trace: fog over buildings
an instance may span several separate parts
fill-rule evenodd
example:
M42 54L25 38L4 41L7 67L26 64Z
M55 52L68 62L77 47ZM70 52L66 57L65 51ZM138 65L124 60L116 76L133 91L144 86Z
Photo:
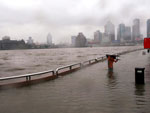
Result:
M31 36L35 42L46 42L46 38L49 31L53 37L53 42L58 43L71 42L70 37L79 33L79 32L83 32L87 38L93 38L93 33L97 30L104 32L104 27L109 20L114 24L116 33L119 24L123 23L127 26L129 31L133 24L133 20L136 18L140 19L140 25L141 31L139 32L145 36L147 32L146 27L146 22L150 17L149 12L149 8L150 0L0 0L0 38L6 35L10 36L11 38L16 40L20 39L24 39L27 41L29 36ZM117 39L117 34L115 34L115 35Z

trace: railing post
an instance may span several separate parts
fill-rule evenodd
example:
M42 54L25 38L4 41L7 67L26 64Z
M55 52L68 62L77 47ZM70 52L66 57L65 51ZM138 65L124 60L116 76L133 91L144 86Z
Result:
M31 80L31 76L26 76L26 81L30 81Z
M56 71L56 76L58 76L58 68Z
M55 74L55 72L53 70L52 73L53 77Z
M70 71L72 68L72 66L69 66Z
M91 62L91 60L89 60L89 65Z
M31 80L31 76L29 76L29 82Z
M95 62L97 62L98 61L96 57Z
M28 81L28 76L26 76L26 81Z

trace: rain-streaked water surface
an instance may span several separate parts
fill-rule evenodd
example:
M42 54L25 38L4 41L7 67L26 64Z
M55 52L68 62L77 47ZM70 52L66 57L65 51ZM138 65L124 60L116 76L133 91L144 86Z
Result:
M0 112L3 113L149 113L150 111L150 73L149 69L150 65L150 54L142 55L142 51L138 51L131 53L127 54L120 57L121 60L118 63L114 64L114 69L113 73L108 72L107 67L107 63L106 61L95 64L82 69L78 71L59 78L55 80L43 83L25 87L0 90L0 101L1 99L0 108ZM102 50L98 48L86 48L79 51L83 51L76 56L72 53L77 53L79 49L73 49L69 56L67 56L68 61L67 64L71 62L81 61L83 58L75 58L78 56L85 56L82 60L88 59L95 56L103 55L107 53L112 53L112 48L108 51ZM134 76L134 67L145 67L145 85L135 85ZM42 54L44 51L47 55L51 50L46 50L42 50ZM64 55L70 49L65 49L64 53L62 52ZM120 50L116 48L115 54ZM30 53L36 50L26 51ZM52 50L53 51L60 51L64 51L60 49L61 50ZM105 53L98 52L100 51L105 51ZM49 58L45 54L45 58ZM40 53L40 50L35 54ZM57 56L53 58L59 58ZM92 56L89 55L91 52ZM71 56L73 57L71 61ZM41 62L40 60L36 62Z

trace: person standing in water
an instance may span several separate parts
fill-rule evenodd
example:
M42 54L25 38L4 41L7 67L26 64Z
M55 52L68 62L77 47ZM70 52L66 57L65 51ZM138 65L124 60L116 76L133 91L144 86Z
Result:
M108 62L108 67L109 71L113 71L113 63L118 61L118 59L116 59L116 55L106 55Z

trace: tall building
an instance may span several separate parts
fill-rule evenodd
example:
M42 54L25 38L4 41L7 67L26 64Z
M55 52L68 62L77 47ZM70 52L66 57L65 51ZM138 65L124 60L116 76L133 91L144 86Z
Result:
M135 19L133 20L132 33L132 41L134 41L138 38L140 38L140 34L141 36L140 31L140 20L139 19Z
M98 29L95 33L94 31L94 42L100 44L102 40L102 34Z
M131 34L132 36L131 31L131 27L127 26L125 28L125 33L124 40L126 41L130 41L131 39Z
M115 40L115 28L114 24L112 24L109 20L104 27L105 28L105 32L109 37L111 42Z
M27 44L32 45L33 44L33 40L32 37L29 37L28 41L27 39Z
M124 41L125 34L125 30L126 30L125 24L119 24L117 31L117 40L120 42Z
M48 33L47 38L47 45L52 45L52 37L50 33Z
M87 42L86 38L83 34L83 33L80 32L76 38L75 42L75 46L78 47L85 47Z
M149 37L150 39L150 19L148 19L147 22L147 37Z

